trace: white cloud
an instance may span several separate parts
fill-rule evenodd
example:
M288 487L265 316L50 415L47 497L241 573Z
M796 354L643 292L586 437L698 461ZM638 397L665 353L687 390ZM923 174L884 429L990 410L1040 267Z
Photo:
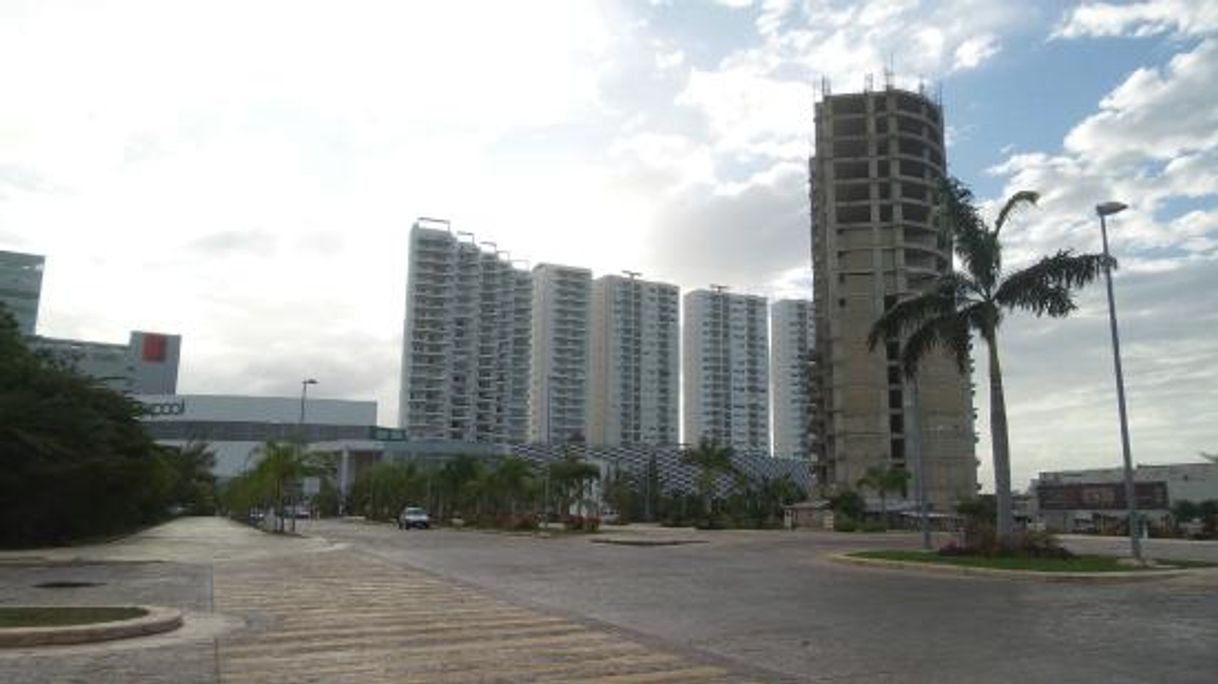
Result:
M991 34L970 38L959 44L955 50L954 57L953 70L958 71L967 70L975 68L999 52L1000 48L997 37Z
M806 155L811 146L812 112L816 97L814 86L824 77L833 89L846 90L863 87L866 74L880 85L887 66L894 67L896 85L906 87L961 70L978 68L1001 50L1002 37L1026 29L1032 13L1017 11L1008 3L983 1L921 2L914 0L833 1L800 3L784 0L764 2L757 19L757 44L735 50L711 68L694 69L676 103L700 113L708 125L712 147L719 156L745 156L787 163Z
M1218 30L1218 6L1210 0L1154 0L1143 2L1116 3L1102 2L1085 2L1066 14L1052 34L1056 38L1066 38L1128 36L1143 37L1167 33L1178 35L1198 35Z

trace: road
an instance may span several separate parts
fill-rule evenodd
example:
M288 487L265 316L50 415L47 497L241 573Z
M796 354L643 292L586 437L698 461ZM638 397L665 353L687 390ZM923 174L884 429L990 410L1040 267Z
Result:
M600 544L583 537L544 538L466 531L401 531L386 525L326 521L309 523L305 533L356 548L398 567L423 569L438 577L479 588L510 601L569 616L606 623L651 643L665 644L760 669L773 681L959 682L1212 682L1218 663L1218 572L1149 583L1078 585L927 575L839 566L823 559L826 553L853 548L916 546L912 535L847 535L805 532L675 532L660 530L603 533L599 536L671 537L700 543L647 547Z

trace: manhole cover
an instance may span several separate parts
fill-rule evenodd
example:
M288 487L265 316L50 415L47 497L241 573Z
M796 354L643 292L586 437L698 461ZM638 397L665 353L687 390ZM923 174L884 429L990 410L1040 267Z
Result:
M35 588L52 589L58 589L81 588L101 586L103 583L78 581L51 581L34 585Z

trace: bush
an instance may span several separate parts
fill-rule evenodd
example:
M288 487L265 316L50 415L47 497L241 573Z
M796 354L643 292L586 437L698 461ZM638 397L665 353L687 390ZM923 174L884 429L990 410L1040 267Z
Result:
M883 532L887 531L887 527L882 521L864 521L859 527L860 532L870 533Z
M834 530L840 532L854 532L858 530L858 524L854 519L844 516L836 516L834 522Z
M942 556L967 556L1045 558L1069 559L1075 556L1062 546L1055 536L1047 532L1031 531L1021 531L1004 540L998 538L992 525L985 523L972 523L966 527L963 543L951 542L937 551Z

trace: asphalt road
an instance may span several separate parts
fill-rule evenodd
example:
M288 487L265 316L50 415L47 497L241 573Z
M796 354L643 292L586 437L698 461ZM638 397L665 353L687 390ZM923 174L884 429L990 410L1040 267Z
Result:
M466 531L400 531L391 526L349 522L313 522L303 531L370 553L394 565L412 567L489 591L511 601L612 625L645 639L722 658L760 672L774 681L963 682L1213 682L1218 668L1218 572L1148 583L1077 585L941 576L840 566L822 558L828 552L860 547L913 547L917 540L909 535L844 535L804 532L671 532L663 530L612 532L611 536L678 537L703 543L647 547L598 544L585 537L542 538Z

